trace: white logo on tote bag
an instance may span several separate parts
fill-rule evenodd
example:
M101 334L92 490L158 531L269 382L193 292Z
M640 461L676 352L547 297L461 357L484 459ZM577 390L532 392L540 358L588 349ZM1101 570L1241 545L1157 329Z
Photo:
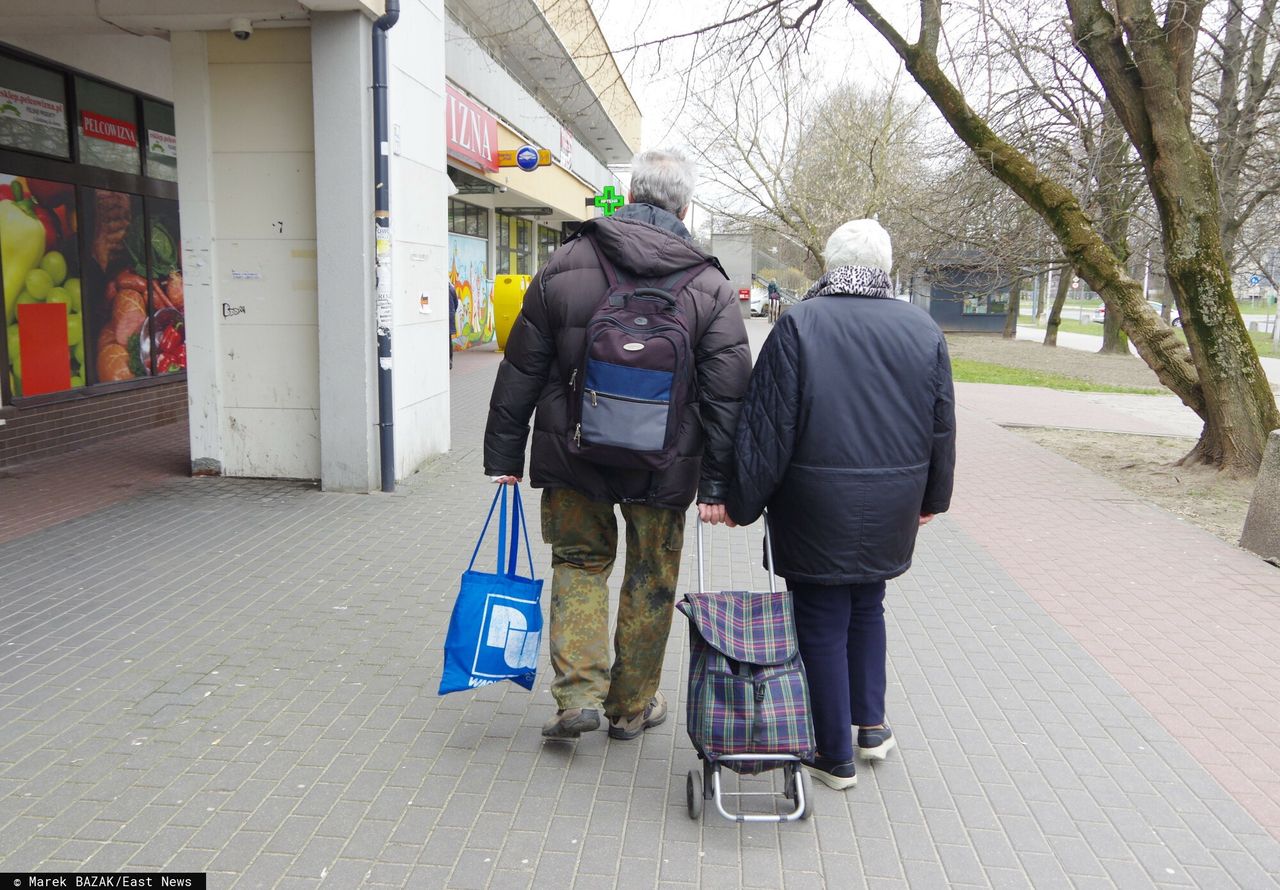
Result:
M504 660L507 666L514 669L525 668L536 669L540 638L540 632L529 632L524 614L515 608L502 605L493 605L490 612L486 646L502 650Z

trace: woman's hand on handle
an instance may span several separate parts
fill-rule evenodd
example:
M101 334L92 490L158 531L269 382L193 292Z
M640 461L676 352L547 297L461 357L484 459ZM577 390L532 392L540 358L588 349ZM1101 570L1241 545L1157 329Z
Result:
M509 485L519 485L522 481L521 477L508 475L503 476L497 476L491 477L491 481L496 484Z

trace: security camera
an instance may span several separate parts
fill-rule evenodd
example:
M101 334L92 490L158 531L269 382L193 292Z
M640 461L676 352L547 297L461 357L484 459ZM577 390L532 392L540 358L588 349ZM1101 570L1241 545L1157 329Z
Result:
M249 40L253 32L253 27L251 21L246 17L236 17L231 20L230 27L230 31L237 40L241 41L245 41Z

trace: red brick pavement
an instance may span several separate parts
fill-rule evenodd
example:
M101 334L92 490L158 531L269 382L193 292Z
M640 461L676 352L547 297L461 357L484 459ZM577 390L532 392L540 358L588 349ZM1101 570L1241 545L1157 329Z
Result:
M189 474L190 460L188 424L181 422L108 440L77 451L7 468L0 470L0 543L4 542L95 511L133 497L171 479Z
M1222 541L1081 467L998 426L966 407L961 395L958 485L950 516L974 539L1156 718L1274 836L1280 835L1280 570Z

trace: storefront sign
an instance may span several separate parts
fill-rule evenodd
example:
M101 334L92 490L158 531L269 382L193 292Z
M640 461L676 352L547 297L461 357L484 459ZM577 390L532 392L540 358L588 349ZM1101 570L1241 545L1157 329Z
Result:
M14 119L29 123L52 128L65 128L65 112L63 104L18 91L0 87L0 118Z
M602 188L602 193L588 200L588 203L600 209L605 216L610 216L626 203L625 197L616 193L615 189L611 184Z
M133 124L87 111L82 111L82 129L85 135L89 137L133 148L137 148L137 130Z
M152 156L166 158L177 161L177 149L176 136L154 130L148 129L148 150Z
M449 154L473 166L490 171L496 171L499 167L497 157L498 128L496 119L480 106L464 96L451 85L446 84L446 134L447 150Z
M562 165L567 168L572 168L573 150L573 138L569 129L561 126L560 151L560 161Z
M498 166L502 168L509 167L518 167L528 172L533 170L540 166L549 166L552 161L550 149L536 149L531 146L524 146L516 150L500 150L497 154Z

